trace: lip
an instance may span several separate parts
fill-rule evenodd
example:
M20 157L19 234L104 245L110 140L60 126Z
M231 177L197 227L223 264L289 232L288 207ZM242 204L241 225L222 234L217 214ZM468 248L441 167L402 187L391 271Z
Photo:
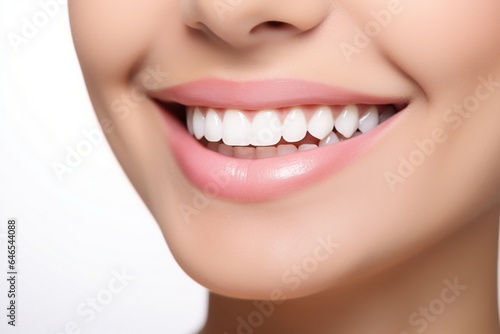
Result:
M209 197L216 197L240 201L264 201L278 198L312 185L341 171L373 147L378 140L402 115L401 111L369 132L339 143L310 150L277 157L251 160L228 157L206 148L196 140L173 114L159 104L157 105L165 121L166 135L173 154L182 171L192 184ZM404 103L409 100L398 97L379 97L316 83L297 80L281 80L242 82L233 82L216 79L205 79L151 92L150 97L165 102L172 102L188 106L207 106L217 108L235 108L249 110L256 110L304 105L391 104Z
M227 81L219 79L205 79L150 92L150 96L159 100L178 103L187 106L201 106L217 108L231 108L249 110L258 110L305 105L336 105L359 104L395 104L407 102L400 96L377 96L339 87L334 87L324 84L300 80L284 79L241 82Z

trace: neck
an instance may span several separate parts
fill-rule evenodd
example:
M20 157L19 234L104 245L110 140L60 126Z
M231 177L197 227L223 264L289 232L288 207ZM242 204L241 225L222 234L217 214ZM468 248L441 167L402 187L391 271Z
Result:
M285 301L279 305L270 302L258 302L234 299L210 294L207 323L200 334L265 334L276 333L299 334L308 333L321 334L334 333L409 334L420 333L433 334L444 333L467 334L473 333L492 334L500 333L498 318L497 293L498 210L492 210L436 245L405 262L381 273L313 296Z

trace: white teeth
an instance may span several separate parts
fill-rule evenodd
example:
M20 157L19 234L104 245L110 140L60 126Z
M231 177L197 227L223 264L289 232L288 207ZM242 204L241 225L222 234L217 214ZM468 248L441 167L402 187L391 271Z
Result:
M256 146L271 146L277 144L281 139L281 132L282 128L278 113L275 111L270 110L268 111L261 111L256 114L252 122L251 135L251 145Z
M284 145L278 145L277 148L277 155L280 156L296 153L298 150L296 146L291 144L286 144Z
M285 141L290 142L297 142L301 140L306 136L307 130L307 124L305 116L302 110L298 108L294 108L289 112L284 121L282 131L282 136Z
M334 126L334 120L331 108L326 106L323 106L318 108L313 116L309 122L308 127L308 132L313 136L320 140L326 137L333 130Z
M207 113L205 117L205 137L208 141L213 142L217 142L221 140L222 136L222 121L216 111L212 109L208 109Z
M359 119L359 114L358 109L356 105L347 105L343 110L339 116L335 121L335 127L340 134L347 138L351 137L358 127Z
M250 145L250 137L251 125L243 112L239 110L227 110L224 114L222 130L222 139L225 144L231 146L246 146Z
M187 131L199 140L205 137L207 148L226 156L249 159L275 157L313 149L334 144L366 133L374 129L378 125L394 115L397 111L393 105L377 106L360 106L364 111L361 117L358 105L346 105L337 116L331 106L303 107L295 107L288 110L275 110L245 111L237 109L228 109L224 111L218 111L213 108L207 108L205 112L199 107L190 107L187 111ZM309 131L310 137L304 145L297 144L304 139ZM278 145L282 140L291 144ZM310 142L313 137L319 140Z
M321 140L319 144L319 147L326 146L340 142L340 140L335 132L331 132L328 136Z
M377 126L379 121L379 115L377 107L373 106L366 111L360 119L359 122L359 130L363 133L369 132L371 130Z
M204 130L205 124L205 118L200 109L201 108L195 108L193 115L193 131L195 136L198 140L202 138L204 136L205 128Z

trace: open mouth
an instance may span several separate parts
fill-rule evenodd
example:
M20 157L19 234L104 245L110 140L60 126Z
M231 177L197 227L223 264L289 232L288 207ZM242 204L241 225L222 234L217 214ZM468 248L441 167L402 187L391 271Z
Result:
M234 200L257 201L274 199L333 176L353 164L368 151L379 145L381 137L389 136L398 123L404 122L410 99L400 94L387 96L369 94L332 86L300 80L284 79L238 82L215 79L204 79L150 92L150 97L155 101L164 120L165 133L169 147L177 164L187 178L201 191Z
M257 159L277 157L314 149L339 143L369 132L404 108L406 104L385 104L379 105L355 104L330 106L324 105L311 105L260 110L227 109L208 107L173 105L166 104L165 110L174 113L190 134L196 138L203 146L210 150L229 157L248 159Z

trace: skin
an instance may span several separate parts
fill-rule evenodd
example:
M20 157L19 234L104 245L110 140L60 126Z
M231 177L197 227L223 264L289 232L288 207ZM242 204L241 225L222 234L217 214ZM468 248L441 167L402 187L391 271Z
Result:
M252 328L253 333L420 333L499 333L496 277L500 191L500 111L500 3L496 0L451 0L390 2L379 0L324 0L268 1L264 0L220 1L230 7L221 17L212 0L159 1L73 0L69 2L71 24L75 45L92 102L108 139L125 172L156 219L173 254L184 271L211 291L208 319L201 333L238 333L239 317L246 320L257 308L251 299L274 300L271 314ZM274 78L296 78L364 91L376 95L402 97L410 102L404 114L369 151L346 168L319 183L271 201L245 203L216 198L186 225L179 212L179 204L193 202L193 188L174 160L158 110L150 98L141 96L127 105L115 102L144 90L143 83L151 68L160 68L166 74L156 88L172 86L204 78L221 78L234 81ZM396 182L388 181L388 173L397 173L401 157L408 158L417 148L415 141L433 138L435 129L441 130L435 149L411 175ZM438 315L410 317L440 299L446 282L456 280L466 289ZM356 29L363 29L374 20L372 12L393 9L389 22L364 45L355 45ZM318 248L318 238L333 240L339 246L309 274L296 270ZM473 112L451 113L449 109L474 95L482 77L496 83ZM282 277L295 267L294 283ZM356 48L354 53L345 52L345 42ZM427 319L425 327L414 319ZM272 21L284 22L280 26L265 23Z

